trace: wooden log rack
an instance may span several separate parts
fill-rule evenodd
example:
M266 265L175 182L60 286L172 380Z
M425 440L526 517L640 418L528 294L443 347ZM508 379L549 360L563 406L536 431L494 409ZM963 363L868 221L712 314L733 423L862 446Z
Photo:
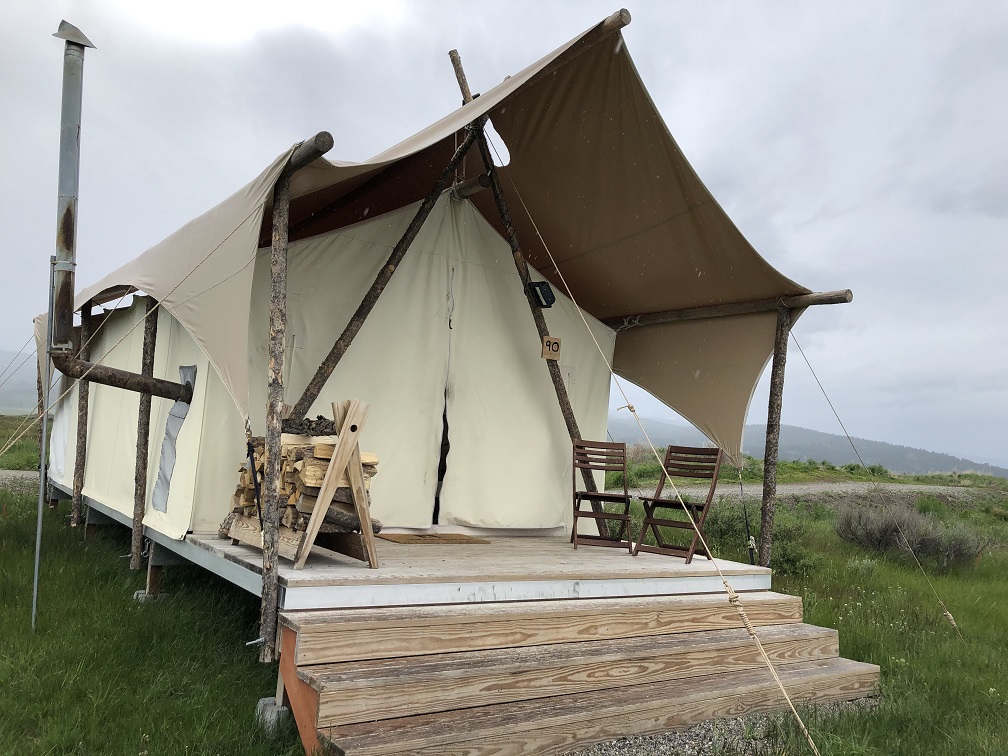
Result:
M294 563L294 569L302 569L313 545L317 545L366 562L372 569L378 566L373 534L381 529L380 523L370 517L369 500L364 463L373 471L378 458L360 452L359 438L368 413L368 405L356 400L333 403L333 414L338 433L333 444L302 445L283 443L288 456L281 464L281 469L291 470L290 464L299 467L298 473L282 473L281 477L289 476L291 480L282 480L291 492L277 528L277 554ZM233 504L234 510L227 527L227 534L236 542L263 548L264 530L248 499L253 489L247 485L238 487ZM310 468L301 466L308 462L315 471L327 459L322 481L302 476ZM259 455L256 468L242 472L243 479L259 474L263 455Z

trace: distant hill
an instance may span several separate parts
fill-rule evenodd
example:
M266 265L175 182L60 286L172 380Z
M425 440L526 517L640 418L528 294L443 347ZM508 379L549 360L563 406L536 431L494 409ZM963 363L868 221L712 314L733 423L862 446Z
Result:
M854 441L866 465L879 464L894 472L917 474L972 471L1008 478L1008 469L940 453L877 441L855 438ZM856 463L857 459L846 437L782 424L779 457L783 460L827 460L836 465ZM670 444L687 445L704 445L710 442L701 433L691 426L650 419L643 419L652 441L657 447ZM643 442L644 438L637 424L631 416L609 414L609 432L614 440L630 443ZM748 425L745 429L745 453L756 458L763 458L766 425Z

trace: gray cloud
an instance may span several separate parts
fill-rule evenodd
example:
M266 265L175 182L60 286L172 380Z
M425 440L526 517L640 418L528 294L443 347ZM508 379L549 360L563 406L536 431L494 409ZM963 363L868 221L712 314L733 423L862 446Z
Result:
M807 312L794 330L853 434L1007 464L1003 429L1008 423L1002 282L1008 278L1008 146L1003 135L1008 116L1008 8L1000 2L816 4L766 1L741 4L640 3L625 36L639 70L677 140L707 185L761 254L786 274L814 289L853 288L854 304ZM491 87L616 9L600 2L430 3L404 6L398 20L366 19L341 32L333 30L338 7L319 7L325 24L298 21L312 15L291 10L291 23L259 30L241 40L191 40L157 30L107 5L46 1L0 9L3 118L0 122L0 162L5 168L0 209L6 274L0 281L7 323L0 348L17 349L30 333L30 316L44 308L47 261L53 247L61 44L49 36L62 15L79 24L100 48L86 56L78 279L85 284L132 257L239 187L289 144L325 127L336 135L333 158L357 160L379 152L453 109L459 98L446 51L458 47L475 91ZM833 431L836 423L795 348L789 360L784 422ZM766 379L753 398L751 422L765 418ZM640 405L659 417L668 412L645 398Z

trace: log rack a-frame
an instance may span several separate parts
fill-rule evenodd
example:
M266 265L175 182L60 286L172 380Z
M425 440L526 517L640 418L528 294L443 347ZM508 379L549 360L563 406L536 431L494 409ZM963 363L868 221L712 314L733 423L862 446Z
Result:
M360 534L352 533L340 537L342 544L326 544L331 548L366 561L372 569L378 567L360 452L359 439L370 408L367 404L358 400L348 400L332 404L338 440L325 475L324 480L294 560L294 569L302 569L314 543L340 481L344 474L349 481L355 510L360 524Z

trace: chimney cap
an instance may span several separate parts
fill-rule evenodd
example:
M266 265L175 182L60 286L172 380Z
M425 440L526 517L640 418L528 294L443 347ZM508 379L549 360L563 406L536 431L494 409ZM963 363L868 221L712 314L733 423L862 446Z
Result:
M65 20L61 20L58 30L53 36L84 47L95 48L95 46L77 27L69 23Z

